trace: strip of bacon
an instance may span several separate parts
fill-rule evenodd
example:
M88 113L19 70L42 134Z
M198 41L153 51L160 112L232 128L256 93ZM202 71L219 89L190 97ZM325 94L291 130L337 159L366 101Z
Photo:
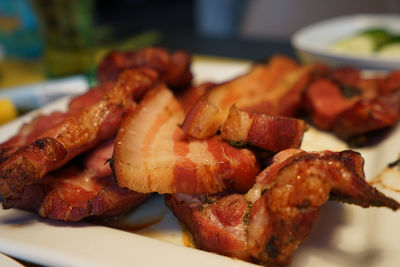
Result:
M37 212L43 217L47 217L53 219L69 221L77 221L90 216L108 216L118 214L128 210L140 204L147 196L127 189L120 188L112 176L112 172L110 167L105 161L112 156L113 142L113 138L103 143L84 155L84 160L78 158L70 162L65 166L58 170L47 175L38 183L25 186L22 193L17 197L3 198L3 208L7 209L13 207Z
M69 104L68 108L68 112L71 113L79 112L82 109L86 107L94 104L100 100L106 93L112 90L115 85L115 81L110 81L112 82L107 82L103 84L101 84L91 89L85 93L81 95L74 97Z
M105 176L98 176L89 169L83 169L71 164L51 174L51 190L47 193L42 202L38 211L40 216L58 220L73 221L78 221L89 216L107 216L119 214L132 208L138 205L146 199L147 195L138 193L125 188L120 188L111 175Z
M206 140L191 140L178 126L184 117L182 109L172 93L165 86L161 86L155 90L151 91L141 102L136 110L124 120L115 142L113 168L117 179L120 186L129 188L134 191L145 193L151 192L166 193L184 192L189 193L207 193L221 191L226 188L232 188L244 192L248 190L252 185L258 169L255 157L248 149L238 149L231 146L216 136Z
M384 100L384 97L378 97L371 100L363 100L359 101L354 105L341 113L336 117L333 126L334 133L340 138L345 139L374 131L380 129L393 126L396 124L400 117L400 113L398 113L397 108L393 107Z
M18 196L8 197L2 199L2 205L3 209L16 208L29 211L36 212L38 211L44 199L47 194L51 189L51 185L46 182L41 182L43 183L32 184L25 186L22 192Z
M221 130L221 137L226 140L231 144L240 146L246 144L262 148L270 151L277 152L290 148L299 148L306 126L305 122L301 120L277 116L268 115L260 113L251 113L238 110L234 104L230 109L229 114Z
M352 99L345 98L342 94L338 85L327 79L317 79L312 83L306 91L305 96L306 107L310 114L312 122L319 128L325 130L329 130L332 128L334 121L339 114L352 106L358 100L354 98Z
M391 72L389 75L380 80L379 89L379 90L382 95L387 95L391 93L392 91L400 89L400 70L399 70Z
M137 51L123 52L119 52L115 51L108 54L99 65L98 72L98 79L102 82L117 80L120 73L127 69L140 67L144 66L156 70L160 75L162 80L166 82L170 86L174 88L182 88L191 84L192 76L190 69L191 60L190 55L183 51L177 51L171 54L168 53L164 48L158 47L149 47Z
M61 123L41 134L33 144L23 147L8 157L0 166L0 195L4 197L15 196L22 192L25 185L38 182L42 177L51 171L57 169L77 155L92 148L101 141L112 137L117 131L125 113L131 107L132 99L138 99L147 91L152 88L157 80L157 73L150 69L143 68L128 70L122 73L115 86L101 100L94 104L69 117Z
M255 111L273 115L292 116L300 106L303 91L308 82L312 66L299 67L295 62L287 58L278 56L271 59L268 65L255 65L250 72L245 75L228 82L215 86L202 98L195 104L183 122L182 129L191 136L198 138L206 138L215 134L223 124L229 112L229 108L234 104L239 108L248 111Z
M18 134L12 137L8 140L0 145L0 162L7 160L8 157L22 146L28 145L35 141L39 135L63 121L69 114L62 112L54 112L48 115L42 115L37 117L30 122L23 125L19 131Z
M206 250L249 261L257 261L264 264L274 264L281 265L289 263L293 252L303 240L307 238L316 224L319 214L319 209L329 198L359 205L363 207L376 206L385 206L395 210L400 208L400 204L378 192L365 181L362 168L363 162L360 154L352 151L311 153L291 149L279 153L275 156L271 165L258 175L256 185L245 195L235 194L213 199L208 196L193 196L182 194L176 194L166 197L167 204L178 218L184 222L192 233L197 246Z
M112 89L115 83L111 82L103 84L91 89L87 93L74 97L71 101L67 112L54 112L50 114L37 116L30 122L23 125L17 134L4 143L0 144L0 158L5 158L20 147L30 144L36 140L39 135L60 123L68 117L78 112L86 107L94 104L100 100L106 93Z
M199 99L204 95L205 95L208 90L209 90L216 85L215 84L210 82L206 82L197 86L192 87L184 91L180 94L177 97L179 102L183 109L185 114L187 114L190 110L194 104L196 104Z

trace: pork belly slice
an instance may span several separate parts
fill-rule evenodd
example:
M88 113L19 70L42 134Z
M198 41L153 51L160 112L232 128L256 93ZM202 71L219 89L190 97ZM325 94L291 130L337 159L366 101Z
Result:
M278 56L271 59L267 65L255 65L247 74L235 79L215 86L208 91L205 96L198 101L187 115L182 125L182 129L187 133L192 136L200 139L209 137L215 134L223 124L229 112L229 108L234 104L239 108L248 111L254 111L272 115L293 116L300 106L303 91L309 80L309 75L313 67L309 66L299 67L293 60Z
M44 198L38 210L40 216L58 220L71 221L78 221L90 216L107 216L116 215L126 211L140 204L146 199L147 195L135 192L128 189L119 187L112 175L104 176L98 176L93 172L78 167L71 164L51 174L51 189Z
M112 90L115 85L115 81L111 81L101 84L97 85L97 86L92 88L88 91L85 93L72 98L68 106L68 112L71 113L79 112L81 110L86 107L94 104L100 100L105 94Z
M3 209L16 208L36 212L41 216L52 219L68 221L78 221L90 216L110 216L119 214L127 211L142 203L148 195L135 192L125 188L120 188L112 175L100 176L94 172L83 168L78 162L71 162L58 170L44 177L40 183L31 184L24 187L22 193L15 197L7 197L2 200Z
M184 117L182 109L172 93L164 85L158 88L148 93L138 106L136 110L124 120L116 139L113 157L113 167L118 184L122 187L126 187L134 191L145 193L153 192L164 193L209 193L218 192L229 187L243 192L247 191L252 185L259 168L254 155L251 151L232 147L220 138L216 136L203 140L192 139L185 134L178 125Z
M400 208L400 204L391 199L386 197L368 184L365 180L362 168L363 160L359 153L351 151L336 152L326 151L319 153L290 149L278 153L273 159L273 163L257 176L256 184L244 195L234 194L215 199L205 195L200 196L196 195L177 194L169 195L166 199L167 204L178 218L184 222L192 233L195 242L198 247L206 250L241 259L266 264L284 265L290 262L292 253L311 233L317 221L321 207L329 198L359 205L363 207L376 206L385 206L395 210Z
M211 82L207 82L190 88L177 95L178 102L179 102L186 115L190 110L197 102L201 97L207 93L210 89L216 85L217 84L215 84Z
M233 194L217 199L212 196L204 195L190 195L178 193L166 196L166 204L173 212L187 227L192 234L194 242L197 248L244 260L250 261L252 258L248 251L247 238L247 233L249 214L249 205L243 195L237 194Z
M381 76L366 79L361 77L359 70L350 68L344 68L335 70L321 71L306 91L305 97L306 103L306 107L310 114L311 119L316 126L324 130L333 130L337 136L343 139L348 139L380 129L392 126L396 124L399 118L400 95L399 91L400 81L398 72L394 72L386 76Z
M400 118L400 115L396 109L389 104L382 97L378 97L370 100L363 100L359 101L354 105L336 116L333 126L334 133L339 137L343 139L347 139L374 131L380 129L394 126Z
M190 85L192 79L192 75L190 71L191 59L190 55L183 51L177 51L169 54L166 49L159 47L150 47L135 51L123 52L114 51L108 54L100 63L98 69L98 79L102 82L117 80L120 73L127 69L141 67L147 67L156 70L160 75L162 80L170 86L174 88L181 88Z
M142 194L126 189L120 188L115 180L112 176L112 172L107 160L112 156L113 138L96 147L91 151L72 161L60 169L53 172L47 175L38 183L25 186L22 193L16 197L3 198L3 208L7 209L12 207L37 212L43 217L60 220L69 221L77 221L90 216L107 216L119 214L132 208L138 205L146 198L146 194Z
M0 145L0 161L5 158L20 147L30 144L34 141L44 132L50 129L65 120L69 116L78 112L84 108L97 102L103 97L105 93L111 90L114 85L114 81L109 83L103 84L93 88L86 93L72 98L67 111L65 112L54 112L49 114L37 116L30 122L23 125L16 135Z
M22 147L7 157L0 165L0 195L4 197L15 196L21 193L25 185L31 184L37 182L48 173L60 167L77 155L92 148L100 142L114 136L120 125L125 113L131 108L133 99L140 98L145 92L153 87L158 77L157 73L150 69L143 68L128 70L122 73L115 86L100 100L94 104L85 108L79 112L70 116L57 125L41 134L32 144Z
M22 146L28 145L35 141L42 133L51 128L62 122L68 115L68 113L62 112L54 112L47 115L42 115L35 118L30 122L23 125L17 134L6 141L0 145L0 163L7 160L8 157Z
M270 151L277 152L290 148L299 148L306 125L304 121L290 118L256 113L245 112L240 110L234 105L230 108L228 116L221 129L221 137L226 140L232 145L236 145L240 146L246 144L262 148Z
M20 209L34 212L38 212L39 209L44 199L47 194L51 189L51 184L47 181L41 181L40 183L30 184L24 187L21 193L17 196L12 196L2 199L2 205L3 209L17 208Z
M380 79L379 84L379 91L381 95L387 95L400 88L400 70L396 70L388 74L387 76Z
M342 112L354 105L358 98L348 98L344 97L341 91L339 86L328 79L323 78L313 81L306 91L305 96L306 109L308 110L311 119L314 124L319 128L325 130L331 130L334 122L337 116Z

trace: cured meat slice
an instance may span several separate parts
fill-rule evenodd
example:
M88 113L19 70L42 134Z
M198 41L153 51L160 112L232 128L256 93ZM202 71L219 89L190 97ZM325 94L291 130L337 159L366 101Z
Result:
M216 85L215 84L210 82L207 82L194 87L192 87L187 90L186 90L177 96L179 102L183 109L185 114L187 114L190 110L194 104L196 104L199 99L204 95L205 95L208 90L209 90Z
M291 149L279 153L273 158L273 163L257 176L257 182L246 195L234 194L215 198L205 195L193 195L179 194L169 195L166 200L167 204L178 218L184 222L192 233L196 245L203 249L249 261L256 261L260 263L281 265L289 263L293 252L303 240L307 238L312 231L318 219L320 207L330 199L338 200L359 205L363 207L376 206L384 206L395 210L400 208L400 204L391 199L386 197L368 184L365 180L362 168L363 162L360 154L352 151L312 153Z
M335 119L333 126L334 133L340 138L345 139L371 132L372 131L388 127L394 126L400 118L400 114L389 104L382 97L378 97L371 100L363 100L359 101L351 107L340 113Z
M68 109L68 113L73 113L78 112L82 109L86 107L94 104L100 100L106 93L112 90L115 85L114 81L110 82L107 82L99 85L91 89L85 93L81 95L74 97L69 104Z
M132 114L125 119L117 136L115 144L113 166L118 183L122 187L127 187L134 191L145 193L153 192L164 193L174 193L178 192L191 193L209 193L218 192L230 187L243 192L247 191L253 184L258 168L254 154L246 149L236 149L216 136L203 140L194 140L186 135L179 126L184 116L182 109L172 93L163 85L155 90L149 92Z
M309 111L312 122L319 128L325 130L330 130L333 126L334 121L339 114L352 106L358 99L349 99L344 97L340 90L339 86L327 79L317 79L312 83L306 91L305 96L306 107Z
M209 197L208 195L191 195L179 194L167 195L166 200L167 205L179 219L180 221L184 223L192 234L195 244L197 248L244 260L251 261L252 258L248 251L247 238L247 232L249 216L249 205L243 195L235 194L230 195L220 198Z
M388 75L380 80L379 89L379 90L382 95L386 95L391 93L392 91L400 89L400 70L399 70L391 72L389 75Z
M70 162L62 168L47 175L38 183L25 186L22 192L18 197L3 198L3 208L7 209L13 207L36 212L43 217L47 217L53 219L69 221L77 221L90 216L108 216L118 214L128 210L138 205L146 198L146 194L142 194L126 189L120 188L112 176L112 172L110 167L106 162L112 155L113 139L110 139L97 147L83 156L84 160L78 158Z
M146 199L147 195L138 193L125 188L120 188L111 175L105 176L98 176L90 170L81 168L73 164L71 164L59 170L47 177L51 182L51 188L44 198L38 210L40 216L58 220L73 221L78 221L89 216L109 216L119 214L132 208L138 205Z
M38 182L42 177L51 171L57 169L79 154L90 149L100 142L114 136L119 127L125 113L130 109L133 99L138 99L147 91L153 87L158 77L157 73L150 69L143 68L128 70L122 73L115 86L101 100L77 113L70 116L57 125L38 136L36 141L30 145L25 146L19 149L7 157L0 165L0 195L4 197L15 196L22 192L24 186L30 184Z
M268 65L257 65L247 74L228 82L215 86L208 91L207 94L198 101L187 115L183 123L182 128L185 132L194 137L199 138L206 138L215 134L223 124L229 112L229 108L234 104L239 108L248 111L254 111L272 115L293 116L300 106L303 91L309 80L309 75L313 67L309 66L300 67L290 59L282 57L273 57Z
M262 148L270 151L277 152L290 148L299 148L306 125L304 121L290 118L268 115L260 113L252 113L241 111L234 106L232 106L228 116L221 130L221 137L226 140L228 140L230 144L239 146L246 144Z
M113 51L106 56L99 65L98 72L98 77L99 81L104 82L115 80L117 79L120 73L127 69L141 67L146 67L154 69L160 74L161 80L165 81L170 86L174 88L181 88L190 85L192 79L192 75L190 69L191 60L190 55L183 51L179 51L169 54L166 49L159 47L149 47L137 51L121 52Z
M86 93L75 97L71 101L67 112L54 112L50 114L40 115L35 118L30 122L23 125L17 134L4 143L0 144L0 158L5 158L20 147L30 144L38 138L41 134L57 125L73 114L74 114L86 107L96 103L104 96L106 92L110 91L113 87L115 83L111 82L97 86Z
M400 116L400 76L398 72L393 72L387 76L380 76L373 78L361 78L360 71L356 69L346 68L333 70L325 70L317 74L315 79L306 91L305 97L306 107L310 114L311 119L316 126L324 130L333 130L336 135L343 139L351 140L351 138L366 134L379 129L395 126Z
M0 145L0 162L7 160L8 157L22 146L28 145L35 141L39 135L60 123L69 115L63 112L55 112L48 115L39 116L34 119L30 122L23 125L19 131L18 134L12 137L8 140Z

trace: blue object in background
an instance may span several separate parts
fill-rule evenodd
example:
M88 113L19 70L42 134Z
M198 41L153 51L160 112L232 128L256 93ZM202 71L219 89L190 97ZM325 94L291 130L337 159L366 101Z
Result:
M6 57L17 58L27 58L31 59L38 58L42 55L43 47L37 23L33 9L28 0L18 0L6 1L2 0L0 3L0 43L3 48Z
M242 0L195 0L195 26L197 31L200 35L205 36L231 37L236 35L237 31L241 18L246 1Z

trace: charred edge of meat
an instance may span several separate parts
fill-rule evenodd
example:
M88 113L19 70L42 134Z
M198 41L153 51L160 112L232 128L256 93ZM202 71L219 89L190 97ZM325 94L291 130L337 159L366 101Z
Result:
M362 93L360 89L356 87L350 85L340 84L339 83L339 88L343 96L348 99L355 97L353 96L358 96Z
M5 192L0 192L4 197L14 196L22 192L24 186L36 182L42 178L44 170L40 166L38 163L38 159L42 162L54 162L58 160L62 160L66 156L66 151L63 145L54 138L47 137L42 139L39 139L27 146L22 147L17 151L9 156L10 161L3 162L0 166L0 189ZM21 156L22 155L29 155L29 157Z
M364 208L373 207L387 207L395 211L399 209L399 204L395 201L391 199L386 198L386 196L374 188L373 189L374 193L383 197L382 198L381 200L377 199L371 199L367 202L345 194L338 192L334 190L331 191L329 196L329 200L334 201L350 204L354 204L360 206Z
M247 145L251 145L251 142L240 141L228 140L229 145L233 146L231 147L242 148L247 148Z
M277 238L275 236L271 236L271 237L265 247L265 252L267 253L268 257L272 259L276 259L279 256L280 252L278 246L276 244Z

